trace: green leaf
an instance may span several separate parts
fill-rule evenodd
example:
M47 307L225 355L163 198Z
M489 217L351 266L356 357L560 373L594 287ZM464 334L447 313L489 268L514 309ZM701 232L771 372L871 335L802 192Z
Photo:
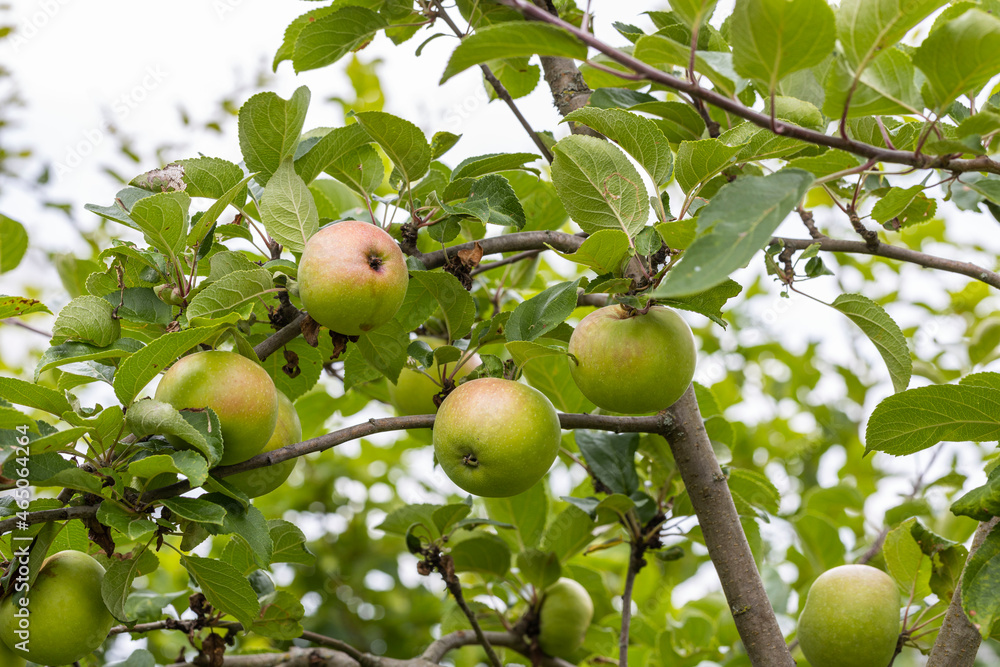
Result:
M254 179L264 187L286 157L293 156L300 136L310 98L309 89L302 85L287 102L272 92L262 92L253 96L240 108L238 133L240 148L249 171L258 173Z
M780 494L778 490L774 485L764 474L754 470L741 468L734 468L729 470L728 479L728 484L732 492L754 507L758 507L773 515L777 515L779 510Z
M51 314L51 312L41 301L24 297L16 296L0 295L0 320L15 317L20 317L31 313L42 312Z
M866 428L866 452L879 451L895 455L906 455L925 449L943 441L990 441L1000 439L1000 391L993 387L960 384L956 385L934 385L912 389L887 397L874 410Z
M842 294L832 303L833 307L843 313L859 326L862 330L875 345L887 366L896 392L904 391L909 383L912 372L912 364L905 337L899 327L879 304L859 294Z
M197 317L218 318L231 312L238 312L243 317L247 317L251 309L261 296L274 290L273 280L270 272L262 267L256 267L251 270L233 272L202 290L190 301L186 314L190 321Z
M862 70L878 54L900 42L907 32L939 7L946 4L946 0L842 0L837 11L836 24L839 41L846 57L856 71Z
M450 340L456 340L465 336L471 329L475 315L475 304L472 297L455 276L447 273L426 271L411 271L405 301L395 317L405 330L410 330L421 324L438 309L440 309Z
M210 604L217 609L234 617L246 628L251 627L259 609L257 597L248 580L238 571L230 565L215 559L184 555L180 559L181 564L191 575Z
M137 575L147 573L156 569L158 565L158 559L155 553L143 547L138 553L134 553L122 560L113 560L106 572L101 582L101 591L103 600L108 609L116 619L127 623L131 620L126 612L125 604L131 592L133 581Z
M190 482L192 488L201 486L208 477L208 463L204 456L193 451L183 450L172 452L168 454L156 454L130 463L128 469L129 473L140 478L151 479L159 474L168 473L178 473L184 475Z
M453 544L450 552L454 562L456 572L475 572L502 577L510 570L511 554L508 546L500 537L485 533L481 533L472 537Z
M335 62L351 51L357 50L370 41L378 30L385 28L388 24L381 16L368 8L356 6L345 6L331 13L320 16L314 16L299 30L292 57L294 69L297 73L326 66ZM276 55L275 66L279 62Z
M22 224L0 213L0 274L5 273L17 267L20 263L28 247L28 235Z
M951 512L956 515L969 517L983 522L988 521L993 517L1000 515L1000 478L993 474L988 480L986 484L973 489L956 500L951 506Z
M995 623L1000 616L1000 598L998 594L1000 578L1000 529L994 527L978 550L970 557L962 578L962 606L969 620L984 638L989 636Z
M150 381L183 353L200 344L218 335L218 328L205 327L185 330L167 334L153 341L147 346L137 351L122 362L114 379L115 392L122 404L128 406Z
M273 548L271 563L293 563L307 565L313 565L316 557L305 547L305 536L298 527L287 521L276 519L268 522Z
M912 591L914 600L921 600L930 594L931 560L925 556L913 536L911 531L917 519L912 518L902 523L887 534L882 550L888 571L908 598Z
M690 193L698 184L705 183L713 177L732 164L735 157L740 151L740 146L728 146L718 139L706 139L704 140L682 142L678 148L676 163L676 174L677 182L686 193Z
M49 388L11 377L0 376L0 398L14 404L26 406L45 411L58 416L73 410L67 398L61 393Z
M1000 19L977 9L972 9L934 30L914 52L913 62L927 77L925 98L927 103L939 110L944 109L960 96L965 94L976 95L980 90L1000 69Z
M353 123L344 127L338 128L323 128L311 131L310 134L322 133L318 141L309 148L304 154L296 156L295 167L297 172L307 184L312 182L331 164L345 155L371 142L371 138L361 125Z
M370 331L362 333L356 344L367 362L394 383L398 381L399 374L406 362L409 339L409 334L396 319Z
M215 412L210 409L198 411L179 411L168 404L150 399L140 401L128 408L126 423L132 433L138 437L156 434L175 437L188 443L204 455L212 466L222 458L223 448L221 425Z
M183 178L186 185L185 193L193 197L205 197L213 199L219 199L224 197L233 189L238 187L244 180L243 170L237 165L223 159L211 157L200 157L176 161L184 170ZM243 200L246 195L244 189L243 193Z
M306 613L301 602L292 594L286 591L276 591L261 598L261 610L252 627L253 633L274 639L287 641L300 637L304 631L300 622Z
M461 520L468 516L471 511L471 506L464 503L451 504L437 509L433 512L433 520L440 534L445 535L451 527Z
M573 220L588 234L605 228L620 229L632 237L645 226L649 216L649 203L646 189L636 169L621 150L608 142L586 135L570 135L553 146L552 180L560 199Z
M458 164L451 173L451 180L455 181L461 178L473 178L497 172L518 169L528 169L523 165L540 159L538 155L531 153L498 153L494 154L488 154L467 158Z
M558 514L547 528L540 541L539 548L543 551L552 551L556 553L561 563L565 563L568 559L580 552L593 540L592 532L594 525L593 519L584 511L577 507L571 505Z
M466 201L449 207L453 212L473 215L484 223L513 227L518 230L524 227L526 220L525 214L515 192L506 178L499 174L490 174L475 181Z
M861 164L860 160L852 154L836 149L831 149L819 155L798 157L792 159L787 162L786 168L802 169L811 173L818 178L857 167Z
M326 172L350 187L363 196L369 196L379 188L385 179L385 166L379 153L371 144L366 144L347 153L332 161L326 168Z
M642 166L658 189L664 187L671 179L673 172L673 156L666 138L654 121L620 109L599 109L591 107L583 107L572 112L564 117L563 122L579 122L599 132L618 144Z
M915 83L915 69L910 56L898 48L887 48L868 63L864 71L859 73L853 70L845 59L836 57L827 75L823 111L832 117L841 117L846 104L850 103L847 118L855 118L886 114L915 113L924 107Z
M747 264L757 251L767 245L776 228L801 200L813 182L812 174L799 170L784 170L764 177L745 177L725 185L698 214L699 238L685 251L684 258L669 273L656 292L657 296L675 297L692 295L710 288L724 281L730 273Z
M431 141L432 159L437 160L453 147L460 139L462 135L457 135L453 133L444 131L439 131L434 134Z
M636 42L633 54L635 58L652 65L657 66L665 64L687 68L690 62L690 44L682 44L661 34L655 34L642 37ZM738 78L731 66L732 57L727 53L697 51L695 58L695 71L707 77L718 91L727 96L733 96L745 87L746 81Z
M566 320L576 307L577 295L580 279L566 282L552 286L517 306L508 320L505 334L507 341L532 341L544 335Z
M301 253L309 239L319 229L319 218L315 202L309 189L303 179L296 173L291 156L287 157L281 163L268 182L264 192L260 207L261 221L270 236L294 253Z
M584 61L587 56L587 47L564 29L538 22L510 22L480 27L471 35L463 39L451 56L440 81L442 84L455 75L470 67L494 59L537 55L566 57Z
M431 150L422 131L415 124L384 112L370 111L355 114L355 118L364 129L382 148L407 183L413 183L427 173L431 159Z
M543 552L537 549L529 549L518 554L516 559L516 563L522 579L539 590L543 590L558 580L561 574L561 566L558 556L553 552Z
M740 294L743 286L731 279L727 279L721 283L702 292L688 296L672 298L666 297L656 297L657 289L649 293L656 298L658 304L699 313L707 317L724 328L728 327L726 322L722 317L722 308L728 300Z
M580 451L595 476L606 486L614 492L628 496L638 489L638 478L635 467L635 453L638 447L639 439L637 434L616 434L608 432L585 430L574 430L575 440Z
M718 0L671 0L670 7L674 15L683 21L688 27L693 29L700 26L704 22L711 18Z
M273 544L268 524L261 511L251 504L246 505L221 493L212 493L198 498L224 510L225 514L221 526L211 525L205 527L212 534L236 534L249 546L258 567L266 568L270 565L273 551Z
M53 326L52 344L58 344L71 340L90 344L100 347L106 347L119 338L121 333L121 326L119 321L113 318L114 306L106 300L98 296L82 295L69 302L60 312Z
M573 253L564 253L554 250L559 256L570 261L587 266L599 274L604 274L618 271L625 260L630 254L629 239L625 233L619 230L605 229L596 232L585 239L581 246Z
M740 75L761 82L770 92L775 89L778 82L790 73L819 64L833 50L835 38L835 21L833 12L825 0L737 0L730 23L730 32L733 51L733 66Z
M129 216L138 230L142 231L148 243L169 256L178 255L185 246L188 222L188 212L190 204L190 196L183 192L163 192L137 200L129 212Z
M198 498L176 497L178 498L168 498L161 501L163 505L176 515L182 518L200 523L222 525L226 516L226 509L217 504Z
M71 363L100 360L106 360L126 357L143 348L143 344L137 340L129 338L121 338L108 347L99 347L84 343L65 343L47 348L35 368L34 379L37 380L41 373L54 368Z
M484 498L489 517L494 520L515 526L513 531L502 533L502 536L509 539L519 551L536 546L542 536L547 519L548 503L544 484L536 484L528 490L517 495L503 498Z

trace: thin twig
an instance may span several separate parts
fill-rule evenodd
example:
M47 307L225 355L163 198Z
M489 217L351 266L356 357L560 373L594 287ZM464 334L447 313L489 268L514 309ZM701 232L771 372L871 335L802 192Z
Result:
M15 326L48 338L52 338L53 334L48 331L33 327L25 323L13 318L8 318L0 321L0 323Z
M442 565L439 570L447 588L470 623L476 636L487 655L493 667L503 667L503 665L482 629L474 613L470 608L465 600L460 581L454 571L454 567L450 560L450 556L442 557Z

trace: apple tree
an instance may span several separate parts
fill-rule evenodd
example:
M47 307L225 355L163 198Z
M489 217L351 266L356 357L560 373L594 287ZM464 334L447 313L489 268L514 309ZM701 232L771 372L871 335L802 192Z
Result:
M1000 25L994 0L738 0L726 17L713 0L676 0L641 19L569 0L338 1L319 4L276 34L273 65L301 72L346 64L358 84L358 52L375 39L447 79L475 70L495 104L509 106L508 123L481 140L497 150L456 159L463 137L364 104L350 105L338 127L305 127L306 111L319 97L303 85L287 99L265 90L242 101L232 159L197 154L152 165L116 190L92 193L103 241L62 273L70 297L0 296L0 320L50 336L44 352L0 376L0 552L3 558L0 640L24 658L98 665L129 650L126 664L283 665L596 664L856 667L997 665L1000 484L994 453L1000 430L1000 330L995 226L1000 217L1000 163L991 157L1000 125ZM105 620L83 587L55 625L44 595L66 550L101 566L100 603L115 620L109 632L49 654L17 642L73 622L92 629ZM27 249L24 225L0 216L0 272L15 271ZM562 122L542 129L519 109L518 99L547 86ZM591 29L598 18L618 31L606 42ZM504 153L516 132L532 149ZM792 340L791 321L811 339Z

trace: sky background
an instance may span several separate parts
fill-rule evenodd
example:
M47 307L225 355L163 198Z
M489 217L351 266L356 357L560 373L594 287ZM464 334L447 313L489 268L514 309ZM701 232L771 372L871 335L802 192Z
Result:
M25 107L15 112L16 123L5 143L35 151L24 172L26 182L0 181L0 210L28 226L32 249L22 267L0 277L1 294L24 294L28 286L42 286L44 301L55 311L69 299L42 250L89 253L76 229L91 229L96 219L81 208L84 203L109 204L118 188L101 169L105 164L125 165L108 128L109 119L121 134L132 138L138 154L148 159L156 148L169 143L166 160L205 154L240 162L235 116L226 117L221 135L182 126L179 107L197 122L220 117L219 101L231 97L237 106L256 90L261 73L270 77L262 87L286 98L301 84L313 90L305 129L342 124L340 105L326 101L333 97L354 97L349 81L338 66L296 75L287 61L272 76L270 64L288 22L317 4L295 0L176 0L168 4L128 0L14 0L2 18L18 35L0 42L0 63L12 72ZM488 105L478 70L470 69L439 87L437 82L455 42L450 36L432 41L417 59L413 51L431 33L425 29L399 48L381 35L358 55L364 61L383 59L379 70L388 111L417 123L427 135L444 130L465 136L445 158L452 165L471 155L536 149L500 101ZM782 299L775 285L772 296L752 307L761 328L726 333L722 340L731 348L776 336L791 349L802 349L809 340L824 340L824 353L840 359L866 358L885 375L872 403L893 391L873 347L835 312L804 298ZM994 267L1000 248L1000 225L987 215L961 212L946 203L939 208L954 241L979 243L991 252L959 257ZM618 46L625 41L610 27L613 19L651 27L642 11L665 8L665 3L632 0L594 1L596 35ZM954 289L968 282L964 277L905 267L900 296L928 299L933 306L944 307L942 287ZM902 460L879 455L878 464L901 473L871 500L876 516L928 461L926 453ZM534 127L566 134L544 84L517 103ZM0 327L0 354L9 365L46 341L10 327ZM945 347L961 343L962 326L943 320L919 330L916 344ZM829 302L842 292L862 289L860 276L845 270L838 281L830 278L807 283L810 294ZM29 184L45 163L52 169L45 196L72 205L72 216L40 205L41 190ZM925 311L900 305L888 309L903 328L926 322ZM820 209L816 219L836 236L852 237L845 219ZM708 384L718 379L726 359L722 355L701 365L697 379ZM978 456L969 456L959 466L972 476L969 487L983 483ZM820 480L835 484L839 453L833 448ZM779 232L800 238L805 233L797 219L787 221ZM122 174L128 177L163 165L146 163L129 166ZM759 404L751 397L732 417L747 418ZM758 260L736 278L745 285L761 268ZM873 282L865 285L867 295L874 298L891 289ZM954 245L924 250L958 258ZM727 16L732 2L722 1L716 15ZM774 480L784 492L792 481ZM350 445L337 451L350 456Z

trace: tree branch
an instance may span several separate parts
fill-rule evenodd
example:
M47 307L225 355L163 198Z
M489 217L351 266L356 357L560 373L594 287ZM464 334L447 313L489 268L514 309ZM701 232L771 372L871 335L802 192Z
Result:
M545 250L549 245L557 250L568 253L575 252L582 244L586 237L555 231L532 231L528 232L518 232L491 237L449 247L446 249L423 254L420 258L428 270L443 266L449 257L453 257L458 251L474 249L477 243L482 247L484 255L508 252L515 252L531 250Z
M454 566L450 556L442 556L441 565L438 569L449 591L468 620L479 643L486 653L493 667L504 667L481 627L474 613L470 608L465 600L460 581L454 571Z
M479 64L484 76L493 88L499 98L505 102L543 156L550 164L553 160L553 156L540 137L532 128L530 124L520 111L509 92L486 64ZM464 38L465 34L454 22L448 14L439 0L433 0L436 8L436 15L443 19L459 39Z
M927 667L973 667L982 638L979 632L969 621L962 607L961 579L959 580L927 663ZM980 524L973 540L965 566L978 550L998 522L998 518Z
M4 534L18 528L23 528L35 524L74 519L85 519L95 516L100 503L92 505L85 505L44 510L28 513L21 518L17 517L7 519L0 521L0 534Z
M308 316L305 312L300 312L298 316L290 323L270 336L253 348L260 360L262 361L299 335L302 325Z
M604 43L592 35L524 0L496 0L501 4L514 8L529 18L549 23L567 30L583 43L603 53L615 61L653 82L687 94L751 122L759 127L772 130L772 121L770 115L754 111L736 100L702 87L696 83L677 78ZM835 148L878 161L912 166L920 168L936 168L958 173L974 171L1000 174L1000 164L985 156L968 159L950 158L946 156L933 156L879 147L840 136L827 134L795 125L779 122L773 129L783 135L814 144Z
M632 595L635 578L639 571L645 564L643 556L645 550L642 535L633 535L630 545L630 556L622 598L622 609L621 628L619 640L619 667L628 667L628 650L630 634Z
M794 667L795 663L790 654L765 591L726 481L714 454L695 397L693 387L689 387L683 396L664 413L667 422L660 431L667 439L696 514L712 561L719 577L738 631L753 667Z

